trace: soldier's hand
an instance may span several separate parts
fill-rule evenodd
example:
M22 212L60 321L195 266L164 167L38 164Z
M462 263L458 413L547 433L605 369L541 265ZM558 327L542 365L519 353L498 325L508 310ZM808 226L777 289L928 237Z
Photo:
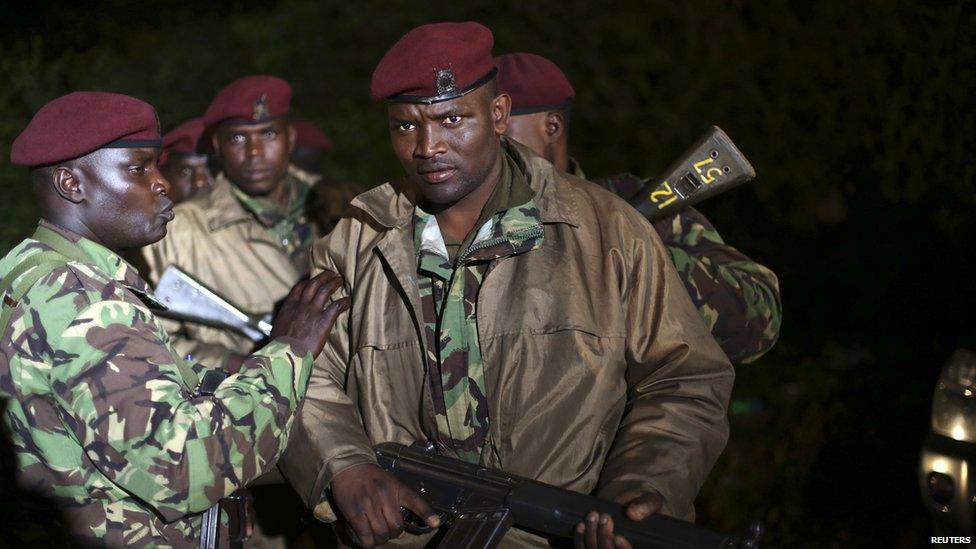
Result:
M288 336L302 341L315 358L320 354L339 314L349 308L351 300L347 297L330 302L331 295L342 286L343 279L337 274L330 271L324 271L310 279L299 282L291 290L276 316L270 336L272 340L277 337Z
M342 471L333 478L331 485L333 497L340 511L352 528L363 548L371 548L385 543L400 536L403 531L404 521L400 506L407 509L425 521L427 525L435 528L440 526L440 519L424 498L377 465L369 463L354 466Z
M614 528L613 519L608 514L592 511L585 517L584 521L578 524L574 532L574 548L579 549L631 549L632 545L622 536L614 534ZM663 502L662 497L657 493L632 490L625 492L614 498L615 502L624 506L624 512L629 519L639 521L644 519L660 510Z

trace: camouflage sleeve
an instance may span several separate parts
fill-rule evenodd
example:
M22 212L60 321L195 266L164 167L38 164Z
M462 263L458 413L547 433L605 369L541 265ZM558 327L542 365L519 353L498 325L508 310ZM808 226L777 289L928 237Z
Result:
M306 390L313 358L298 342L283 338L272 342L247 359L239 373L226 379L211 397L193 397L176 364L180 358L173 351L161 326L146 308L128 301L112 299L95 301L82 308L56 342L56 362L49 375L55 398L66 413L65 423L83 447L89 459L108 478L149 505L168 521L208 508L220 498L271 468L284 448L295 411Z
M171 344L175 351L182 357L189 357L195 363L205 364L208 369L223 368L232 354L244 355L250 349L234 350L218 343L200 341L187 335L186 323L172 319L158 318L161 324L169 335Z
M679 275L701 316L717 341L733 363L747 363L757 359L768 351L777 341L781 323L781 302L777 277L770 269L753 261L733 247L726 244L705 216L692 207L675 216L655 222L654 226L669 251Z

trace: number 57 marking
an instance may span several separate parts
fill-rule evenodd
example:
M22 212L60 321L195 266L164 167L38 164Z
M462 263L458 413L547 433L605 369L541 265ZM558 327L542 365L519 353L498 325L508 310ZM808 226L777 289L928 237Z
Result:
M702 167L714 162L712 158L707 158L698 162L694 163L694 167L701 176L704 183L709 184L722 175L722 170L717 167L712 167L703 172Z

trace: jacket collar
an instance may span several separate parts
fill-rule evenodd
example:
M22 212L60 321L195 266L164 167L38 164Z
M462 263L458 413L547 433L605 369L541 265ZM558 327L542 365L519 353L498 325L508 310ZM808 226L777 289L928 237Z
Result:
M502 147L504 152L512 157L518 167L522 170L531 189L535 192L534 199L540 213L540 218L543 223L565 223L578 228L578 194L566 180L564 175L559 174L550 163L524 146L506 137L502 137ZM412 222L412 216L416 202L414 193L405 182L399 181L394 183L387 183L359 195L351 202L352 206L360 209L370 216L379 224L387 228L407 227Z

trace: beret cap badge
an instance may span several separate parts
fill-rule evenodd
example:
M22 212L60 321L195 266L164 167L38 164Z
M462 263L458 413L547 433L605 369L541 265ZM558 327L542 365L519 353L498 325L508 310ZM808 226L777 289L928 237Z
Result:
M286 116L289 112L292 91L291 87L285 80L271 75L252 75L233 81L218 92L205 112L203 118L204 127L210 129L225 122L244 124L252 124Z
M269 118L269 111L267 103L267 94L263 94L260 98L254 101L252 105L252 118L255 122L264 120Z
M456 90L456 82L452 67L435 69L435 86L437 91L437 95L443 95L452 92Z

